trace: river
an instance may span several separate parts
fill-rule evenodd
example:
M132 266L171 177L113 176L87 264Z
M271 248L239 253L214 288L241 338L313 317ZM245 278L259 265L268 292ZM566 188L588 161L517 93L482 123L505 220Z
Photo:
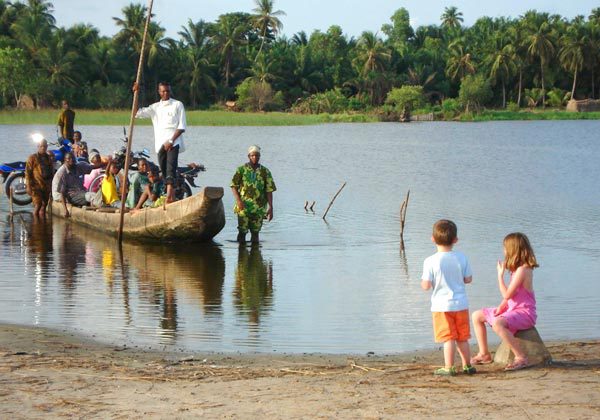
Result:
M541 266L534 273L534 287L538 303L538 329L544 339L598 338L600 321L600 243L598 239L600 208L600 121L543 122L334 124L304 127L190 127L185 134L187 151L180 155L180 162L202 162L208 170L199 177L199 184L225 187L226 226L211 245L125 244L121 255L113 239L61 220L45 224L33 221L28 209L10 219L5 194L0 195L0 321L61 329L113 344L185 351L263 352L394 353L434 347L428 294L419 288L423 259L436 251L430 240L432 224L441 217L456 221L460 234L457 246L471 261L475 279L468 289L471 310L500 303L495 266L502 253L502 239L508 232L521 231L529 236ZM253 143L262 146L262 163L271 169L276 183L274 220L263 227L261 247L238 249L232 197L228 186L236 167L245 161L247 148ZM0 162L23 160L35 150L29 134L38 131L51 138L56 134L52 126L0 126ZM121 127L79 127L89 145L106 154L120 146ZM151 127L138 127L134 134L134 150L153 147ZM410 195L405 228L405 253L400 250L399 208L409 189ZM321 215L342 183L347 182L324 222ZM316 202L314 213L304 209L305 201Z

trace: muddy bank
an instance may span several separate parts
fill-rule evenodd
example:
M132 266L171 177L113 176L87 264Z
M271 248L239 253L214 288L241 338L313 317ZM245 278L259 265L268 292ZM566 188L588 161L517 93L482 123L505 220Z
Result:
M422 352L382 357L353 357L341 355L271 355L189 354L143 351L103 345L51 330L0 325L0 411L3 418L40 418L49 416L132 418L310 418L463 418L579 418L598 418L600 414L600 340L547 343L554 360L552 365L532 368L516 372L503 372L503 366L493 365L479 366L479 373L473 376L459 375L452 378L433 377L432 372L442 361L442 352Z

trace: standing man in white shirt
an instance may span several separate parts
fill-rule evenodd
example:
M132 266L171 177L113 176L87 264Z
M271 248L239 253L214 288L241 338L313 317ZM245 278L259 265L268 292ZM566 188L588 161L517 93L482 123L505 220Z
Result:
M158 85L158 93L161 100L147 107L137 110L136 118L151 118L153 124L155 140L155 150L158 155L158 159L161 172L164 178L167 190L166 202L169 203L175 201L173 185L175 181L178 162L178 155L185 150L183 138L183 134L186 129L186 121L185 110L182 102L171 98L171 88L169 82L160 82ZM138 85L134 85L134 91L138 89Z

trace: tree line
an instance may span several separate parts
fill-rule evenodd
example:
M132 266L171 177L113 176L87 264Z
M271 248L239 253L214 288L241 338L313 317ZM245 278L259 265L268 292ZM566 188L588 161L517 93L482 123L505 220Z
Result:
M252 13L234 12L221 15L215 22L189 19L180 29L176 38L166 37L164 28L154 20L149 27L142 97L147 101L157 100L155 86L159 80L170 80L176 97L192 108L209 108L232 100L242 109L312 112L366 111L382 107L441 108L450 112L459 107L532 107L563 106L568 99L596 98L599 94L600 46L600 8L593 9L589 15L567 19L558 15L531 10L516 18L481 17L470 27L464 26L462 13L455 7L445 7L438 24L411 28L409 12L403 8L397 10L378 32L365 31L358 38L346 36L340 26L331 26L327 31L299 32L288 38L281 34L285 12L276 8L273 0L255 0ZM49 0L12 1L0 0L0 106L18 106L26 94L39 107L56 105L65 97L75 106L90 108L118 108L130 106L131 94L147 10L145 6L133 3L123 8L121 16L112 18L119 31L112 37L102 36L93 25L77 24L67 28L58 26L53 14L54 6Z

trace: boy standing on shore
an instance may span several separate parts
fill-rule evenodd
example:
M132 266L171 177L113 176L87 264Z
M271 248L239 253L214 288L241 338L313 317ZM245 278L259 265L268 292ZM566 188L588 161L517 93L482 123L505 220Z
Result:
M454 363L455 349L457 348L462 360L463 372L470 375L477 371L470 364L470 350L468 341L470 337L470 330L468 304L465 285L472 282L472 274L469 262L465 255L452 249L458 240L456 223L443 219L436 222L433 227L432 241L436 244L437 252L424 261L421 287L425 290L432 289L431 306L435 342L444 343L444 355L445 367L434 371L434 375L452 376L456 374Z

